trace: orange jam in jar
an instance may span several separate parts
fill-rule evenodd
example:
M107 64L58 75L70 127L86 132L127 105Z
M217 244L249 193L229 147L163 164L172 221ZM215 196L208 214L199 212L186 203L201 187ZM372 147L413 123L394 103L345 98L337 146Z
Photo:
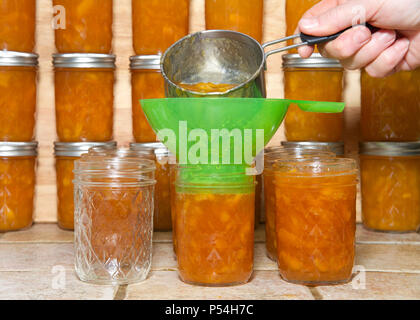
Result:
M113 0L53 0L55 15L55 42L58 53L103 53L107 54L111 53L112 49Z
M57 189L57 214L58 226L63 229L70 230L74 230L74 193L73 182L74 176L73 172L74 168L74 161L80 158L83 154L88 152L90 148L99 146L116 147L116 142L100 143L80 142L74 143L56 142L54 145L56 162L55 163L56 167Z
M285 87L284 91L286 99L321 101L331 101L336 102L343 101L343 70L340 64L337 60L329 59L323 57L318 54L313 54L309 59L302 59L298 54L283 55L284 78ZM289 108L285 120L285 134L288 141L308 141L331 142L338 142L343 139L344 123L344 118L343 113L327 113L305 112L300 109L297 105L292 104Z
M277 261L276 217L276 197L274 173L276 162L288 159L315 159L334 158L336 154L324 150L292 148L274 148L270 150L268 147L265 151L264 168L263 181L264 179L264 192L265 214L266 242L266 247L267 255L271 260Z
M249 0L245 1L239 0L205 0L205 9L206 29L211 30L230 30L244 33L252 37L262 43L263 31L264 0Z
M200 82L202 83L191 84L181 83L177 84L184 89L195 92L204 93L225 92L237 86L237 84L222 84L206 83Z
M364 71L362 71L361 80L361 117L360 121L362 141L392 141L396 142L419 141L420 137L420 69L409 72L399 72L385 78L372 78Z
M160 55L150 55L148 56L134 56L130 58L131 77L132 87L132 109L133 131L133 135L136 142L141 143L153 142L157 140L155 132L151 127L142 109L140 102L141 99L146 99L165 98L165 93L164 80L160 71Z
M33 222L35 185L36 175L35 177L37 149L37 142L0 142L0 228L0 232L16 231L30 227Z
M28 53L5 51L0 51L0 141L19 142L28 142L34 139L36 111L37 85L37 77L38 55Z
M61 142L106 142L112 140L113 135L114 95L114 80L115 56L111 55L97 54L54 54L55 78L55 94L56 124L57 134Z
M136 55L146 55L161 54L174 43L189 33L189 14L190 0L132 0L133 39L133 45Z
M35 45L36 13L36 0L0 0L0 50L27 52L33 52Z
M75 213L75 267L77 275L82 281L101 284L128 284L144 280L147 276L151 266L152 247L153 203L154 183L154 162L143 158L127 157L123 154L119 155L111 155L89 152L74 163Z
M314 285L333 284L347 282L351 278L355 252L355 245L357 178L356 161L352 159L334 158L335 159L285 160L277 162L275 167L276 223L277 249L277 261L282 278L290 282L307 285Z
M135 143L130 145L131 150L138 151L150 151L156 162L156 169L155 178L157 182L155 188L155 201L153 222L154 220L154 231L172 231L171 201L171 180L170 165L174 162L174 158L167 148L161 143Z
M243 179L239 182L230 176L216 177L196 174L197 181L193 182L183 178L183 169L178 169L176 184L175 213L176 251L180 278L185 282L192 284L208 286L223 286L243 284L249 281L253 271L254 226L255 214L254 210L255 196L254 176L250 176Z
M361 154L360 158L361 174L362 208L362 217L364 226L370 229L389 232L414 232L420 230L420 142L369 142L361 144Z

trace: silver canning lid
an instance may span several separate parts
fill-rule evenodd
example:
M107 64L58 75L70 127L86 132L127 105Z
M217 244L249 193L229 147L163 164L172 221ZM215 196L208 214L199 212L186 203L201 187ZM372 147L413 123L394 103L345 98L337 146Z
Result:
M282 141L280 144L286 148L289 147L293 148L312 149L319 150L328 151L332 152L339 156L343 156L345 152L344 147L344 143L342 142L311 142L307 141L303 142L298 142Z
M10 51L0 51L0 66L5 66L34 67L38 66L38 55L33 53L29 53Z
M115 63L116 59L116 55L106 54L80 53L64 53L62 54L53 54L53 63L54 67L67 68L109 68L115 69L116 67Z
M130 149L135 150L141 150L148 149L153 150L156 155L162 155L171 156L172 154L164 144L159 142L154 142L156 143L130 143Z
M0 142L0 157L17 157L32 156L36 156L37 152L38 142Z
M55 156L70 157L79 157L88 152L90 148L95 147L108 147L113 148L117 146L117 142L112 141L110 142L55 142L54 145Z
M365 155L390 156L416 156L420 155L420 141L416 142L368 142L360 143L360 154Z
M136 56L131 56L130 59L130 68L133 70L141 69L160 70L161 56L159 55L138 55Z
M322 56L318 53L314 53L311 57L305 59L301 58L299 54L289 54L283 55L283 68L343 68L339 60L326 58Z

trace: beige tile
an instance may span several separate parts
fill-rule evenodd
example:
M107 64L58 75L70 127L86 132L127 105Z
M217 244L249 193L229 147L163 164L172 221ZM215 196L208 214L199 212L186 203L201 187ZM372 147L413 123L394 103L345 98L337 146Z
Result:
M327 286L317 287L316 289L323 299L373 299L377 300L400 299L420 299L420 274L387 273L377 272L365 272L365 277L363 280L363 275L359 275L355 286L351 283L345 285L333 286ZM365 278L365 287L361 286Z
M50 271L34 271L12 272L0 272L0 300L12 299L25 300L23 299L39 300L56 299L60 300L69 299L76 300L95 299L112 300L118 288L111 286L100 286L87 284L79 280L73 271L63 268L56 268Z
M420 245L420 233L415 233L415 232L399 234L393 233L389 233L373 231L364 228L362 224L358 224L357 227L356 238L358 243L384 244L403 244L407 243Z
M156 242L168 243L172 243L172 232L154 232L153 237L153 241Z
M307 287L290 284L281 280L277 272L271 271L256 271L252 281L244 285L231 287L217 288L202 287L189 285L182 282L175 271L169 272L153 271L150 275L147 281L134 285L127 286L127 299L131 300L144 299L177 299L181 300L206 299L212 300L219 299L245 300L262 299L278 300L289 299L314 299Z
M50 223L52 224L34 224L30 229L23 231L11 232L3 234L0 238L0 243L6 242L7 243L21 242L38 243L69 243L73 242L74 236L73 231L67 231L60 229L56 224Z

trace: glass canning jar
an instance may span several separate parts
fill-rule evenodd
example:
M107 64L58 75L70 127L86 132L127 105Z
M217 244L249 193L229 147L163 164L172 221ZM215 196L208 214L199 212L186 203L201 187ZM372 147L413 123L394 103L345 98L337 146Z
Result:
M37 86L37 77L38 55L30 53L15 52L9 51L0 51L0 141L19 142L31 142L34 138L36 114Z
M174 43L189 33L189 14L190 0L132 0L133 40L133 45L136 55L148 55L161 54Z
M264 0L250 0L246 1L238 0L205 0L205 9L206 29L211 30L230 30L240 32L249 35L261 43L263 35L263 33Z
M56 127L59 141L64 142L104 142L111 141L113 136L114 102L114 82L115 56L102 54L53 54L53 60L55 71L55 93Z
M147 120L140 103L141 99L165 98L164 80L160 70L160 55L149 55L147 56L134 56L130 58L130 62L132 89L132 108L133 134L135 141L141 143L157 141L156 135L154 131Z
M36 0L0 0L0 50L27 52L33 52L35 45L36 13Z
M154 193L154 173L155 169L154 162L146 159L121 156L115 156L91 153L83 155L74 165L75 211L75 267L77 275L82 281L103 284L127 284L144 280L147 276L151 266Z
M306 149L313 150L326 151L334 153L337 157L344 157L345 153L344 143L342 142L318 142L308 141L300 142L282 141L281 144L285 149Z
M420 230L420 142L365 142L360 145L361 186L362 196L362 217L364 226L368 228L380 231L395 232L414 232Z
M174 224L176 235L176 250L179 274L182 281L192 284L207 286L225 286L242 284L248 282L253 272L254 228L255 176L246 176L245 173L235 172L223 174L202 173L198 168L180 166L177 170Z
M57 214L58 226L63 229L72 230L74 229L74 193L73 182L74 176L73 172L74 168L74 162L84 154L88 152L90 148L99 146L112 147L116 147L116 142L78 142L72 143L54 142L56 174L57 194Z
M363 69L361 77L361 117L360 121L362 141L392 141L396 142L419 141L420 137L420 69L409 72L399 72L385 78L371 78Z
M57 25L55 28L55 42L58 53L102 53L109 54L112 50L112 44L113 4L113 0L53 0L53 5L62 7L56 7L63 18L58 22L63 23L65 19L65 25Z
M35 176L37 149L38 142L0 142L0 232L4 232L20 230L28 228L32 225L33 221L34 208L35 186L36 174Z
M327 159L306 159L284 160L276 162L274 170L274 183L276 198L276 226L277 248L277 261L282 278L289 282L307 285L320 285L344 283L350 280L354 263L355 247L357 176L357 165L355 160L342 158L331 158Z
M297 54L288 54L283 56L284 82L284 93L286 99L322 101L343 101L343 69L338 60L325 58L318 54L313 54L309 59L303 59ZM305 112L300 109L297 105L291 104L285 118L285 133L287 141L307 141L330 142L337 142L342 141L344 128L344 113L327 113Z

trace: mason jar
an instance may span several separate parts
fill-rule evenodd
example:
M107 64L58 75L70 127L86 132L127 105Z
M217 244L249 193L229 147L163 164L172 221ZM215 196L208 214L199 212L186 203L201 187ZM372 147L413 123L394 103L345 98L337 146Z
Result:
M281 144L285 149L304 149L324 151L330 152L334 153L337 157L344 157L345 153L345 151L344 142L324 142L304 141L298 142L286 141L282 141Z

